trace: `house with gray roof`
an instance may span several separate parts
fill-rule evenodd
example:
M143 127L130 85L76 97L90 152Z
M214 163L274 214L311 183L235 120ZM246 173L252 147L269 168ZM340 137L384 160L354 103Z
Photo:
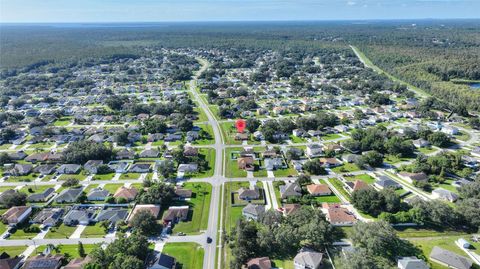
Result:
M429 269L429 267L426 263L426 262L416 257L400 257L397 262L397 267L400 269Z
M293 182L289 182L285 184L287 185L283 185L279 187L281 196L282 199L286 199L289 197L296 196L294 197L299 197L302 195L300 186L297 183Z
M307 248L304 248L300 250L300 251L294 258L294 268L297 269L319 269L322 264L323 254L319 252L317 252Z
M103 161L101 160L88 160L84 165L84 169L88 171L91 174L96 174L99 166L103 165Z
M32 202L44 202L51 198L54 194L54 188L47 188L47 189L40 193L34 193L27 197L27 201Z
M435 245L430 254L430 260L445 266L449 268L462 269L469 269L472 267L473 263L471 260L465 257L452 252L441 248Z
M127 209L117 208L107 208L98 213L97 217L95 219L96 222L105 221L107 221L113 224L117 223L119 221L123 221L127 218L128 214L128 210Z
M242 209L242 214L246 219L250 219L257 220L264 214L265 210L265 206L264 205L252 204L250 203Z
M132 165L131 165L128 171L128 172L135 173L146 173L150 172L150 167L152 166L148 163L136 163Z
M436 199L444 200L445 201L454 202L458 199L458 195L448 190L441 188L437 188L432 191L432 196Z
M43 164L34 168L34 172L39 173L43 175L47 175L52 174L55 170L55 165L53 164Z
M93 188L87 195L87 200L92 201L103 201L110 195L109 191L105 190L101 188Z
M71 209L65 216L63 220L63 223L68 226L82 225L86 225L90 224L93 220L94 211L86 209L87 210L79 209Z
M81 165L75 164L62 164L57 170L58 173L61 174L75 174L79 173L81 169Z
M60 220L64 213L64 209L62 208L45 208L37 214L30 222L31 223L40 224L44 226L44 227L48 227L55 226L59 220Z
M59 203L71 203L76 202L82 193L83 189L84 188L78 187L80 188L75 188L67 189L63 190L55 199L56 202Z
M377 180L374 185L380 189L384 189L388 188L397 189L401 188L401 185L392 179L386 176L380 176Z

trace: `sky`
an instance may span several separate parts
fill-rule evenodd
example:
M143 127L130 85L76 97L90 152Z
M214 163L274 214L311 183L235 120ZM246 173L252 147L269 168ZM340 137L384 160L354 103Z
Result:
M439 19L454 18L480 18L480 0L0 0L0 23L8 23L37 22L41 23L62 22L148 22L181 21L278 21L301 20L365 20L388 19L414 19L435 18Z

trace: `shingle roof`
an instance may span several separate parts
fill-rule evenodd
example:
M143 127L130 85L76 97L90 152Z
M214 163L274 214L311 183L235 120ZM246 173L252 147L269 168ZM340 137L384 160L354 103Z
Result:
M441 248L435 245L430 254L430 258L436 261L438 261L458 269L470 269L473 263L472 261L464 257L452 252Z

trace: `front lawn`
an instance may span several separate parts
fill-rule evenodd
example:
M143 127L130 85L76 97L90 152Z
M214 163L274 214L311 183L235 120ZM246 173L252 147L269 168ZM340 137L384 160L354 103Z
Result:
M343 187L344 185L339 179L335 178L331 178L327 180L336 188L334 189L338 190L345 198L345 199L349 200L351 199L350 195Z
M13 257L18 256L24 252L26 250L27 246L0 246L0 253L6 252L10 257Z
M195 243L166 243L163 249L162 253L169 255L176 258L179 268L186 269L202 269L203 267L204 250L199 244Z
M88 225L84 230L81 235L82 238L99 238L104 237L106 233L104 228L99 225L101 224L97 223L94 225Z
M212 188L211 184L207 183L185 183L183 188L192 190L192 198L188 201L179 201L174 204L177 205L189 205L192 212L191 217L187 222L181 222L175 225L174 230L173 228L174 233L180 232L189 233L197 233L207 228L209 215Z
M80 257L78 250L78 244L66 245L58 244L60 245L56 245L56 248L58 249L58 253L64 254L66 254L70 257L72 258L76 258ZM95 244L83 244L83 245L84 250L87 255L97 246ZM40 253L45 250L46 246L47 245L42 245L37 248L37 252ZM56 251L55 248L52 252L52 254L53 254L57 253L57 249Z
M359 174L361 175L356 175L349 177L344 177L345 179L349 181L353 181L360 180L368 184L374 184L375 182L375 178L367 174Z
M232 178L239 177L246 177L248 173L244 170L238 168L237 160L232 160L231 158L232 152L239 151L243 150L241 149L243 148L227 148L225 152L226 156L226 167L225 176L228 177Z
M142 173L123 173L125 174L121 174L121 177L120 175L119 180L135 180L139 178L141 174Z
M355 164L353 163L346 163L342 165L332 168L331 170L336 173L345 173L357 171L361 170L362 169Z
M56 227L52 227L49 231L45 236L45 239L52 239L65 238L69 238L73 233L76 229L78 227L72 226L74 227L64 225L64 224L59 225L61 226Z
M80 181L83 181L86 177L85 175L79 174L63 174L58 177L59 182L60 181L64 181L68 179L76 179Z
M215 158L216 158L215 154L215 150L212 148L200 148L198 153L200 158L204 158L207 161L208 165L208 169L204 170L204 171L192 174L187 175L188 177L195 178L204 178L213 176L215 167Z
M26 232L22 229L27 228L39 228L39 225L33 224L22 224L22 225L18 227L15 233L11 234L12 235L8 238L11 239L31 239L38 235L38 232Z
M92 179L93 180L111 180L115 175L115 173L109 173L107 174L95 174Z
M321 196L315 197L315 200L320 203L326 202L327 203L340 203L341 201L336 195L332 194L333 195Z

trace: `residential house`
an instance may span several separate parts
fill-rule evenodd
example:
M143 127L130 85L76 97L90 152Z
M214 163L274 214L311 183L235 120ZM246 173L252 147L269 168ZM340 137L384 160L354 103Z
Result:
M64 213L64 209L62 208L44 208L30 221L31 223L40 224L45 227L51 227L56 225L63 215Z
M34 168L33 170L35 173L39 173L43 175L48 175L52 174L55 170L55 168L56 166L52 164L43 164Z
M401 172L397 175L400 177L413 184L415 182L427 182L428 180L428 176L424 173L423 172L417 173Z
M301 205L299 204L284 204L283 209L283 213L286 217L287 216L297 211L301 208Z
M327 167L335 167L341 165L341 162L335 158L319 158L320 163L324 166Z
M327 204L326 203L322 204L322 206L327 211L326 215L326 219L333 225L338 226L351 226L357 222L357 221L353 213L337 204Z
M134 159L135 155L135 152L127 149L123 149L118 152L117 151L116 158L117 160Z
M65 266L61 269L83 269L85 265L90 263L92 259L91 260L90 256L85 256L87 257L81 257L73 259Z
M286 199L289 197L299 197L302 195L301 192L301 188L297 183L293 182L287 182L285 185L281 185L279 189L280 189L281 199Z
M117 199L122 198L126 200L126 201L130 201L134 200L138 193L138 191L137 189L133 187L128 187L122 186L118 188L114 194L113 197Z
M347 181L344 186L345 190L350 193L352 193L355 191L363 189L369 188L369 185L363 181L361 180L355 180L354 182L350 181Z
M294 268L297 269L319 269L322 264L323 254L307 248L302 248L298 254L294 257Z
M91 174L95 174L99 171L97 171L100 166L103 165L103 161L101 160L88 160L84 165L84 169L88 171Z
M398 189L401 188L401 185L392 179L386 176L380 176L376 181L374 184L377 188L382 189L390 188L394 189Z
M308 144L306 147L306 155L311 158L317 157L322 155L323 154L323 150L321 145L319 144Z
M264 214L265 210L265 206L263 205L254 204L248 203L242 210L242 214L246 219L250 219L257 220Z
M430 142L427 141L427 140L420 138L421 139L414 140L412 141L413 145L417 148L422 148L430 146Z
M248 171L252 171L255 169L254 162L254 158L250 156L246 156L248 157L241 157L237 159L237 164L239 169L245 170Z
M177 169L178 172L185 173L193 173L198 171L198 164L196 163L190 163L188 164L180 164Z
M33 169L33 165L29 164L15 164L12 171L9 171L11 175L21 176L26 175L28 175Z
M135 215L136 214L141 211L146 211L156 218L158 218L158 217L160 210L160 205L148 204L139 205L137 204L129 216L127 221L131 220Z
M192 190L183 188L181 187L176 187L175 190L175 195L180 199L187 199L192 197Z
M9 158L13 160L23 160L24 158L28 156L24 151L16 151L18 152L8 153Z
M2 222L11 226L13 226L23 222L24 221L30 216L32 212L32 208L28 206L16 206L9 208L6 212L2 214L1 218Z
M345 154L341 156L342 160L343 161L347 163L353 163L357 161L360 157L360 155L352 154Z
M23 257L16 256L12 258L6 252L2 252L0 255L0 268L3 269L19 269L23 263L22 264Z
M177 267L176 264L176 260L175 258L168 255L162 253L158 253L153 261L147 268L150 269L174 269Z
M25 269L58 269L62 266L62 262L64 258L64 256L60 254L51 255L51 254L47 255L39 254L39 255L31 257L27 259L26 260L22 268Z
M328 186L329 185L323 184L309 184L311 185L307 185L307 190L310 195L315 196L322 196L331 195L332 193L332 192Z
M434 199L438 199L451 202L455 202L458 198L458 195L448 190L441 188L437 188L432 191L432 197L434 197Z
M63 219L63 223L68 226L82 225L86 225L90 224L93 220L93 217L95 212L94 210L86 209L71 209L65 216Z
M61 174L77 174L79 173L81 169L81 165L75 164L62 164L57 170L58 173Z
M119 208L106 208L99 212L95 219L96 222L107 221L112 224L114 224L120 221L124 221L127 217L128 215L128 211L127 209Z
M128 172L135 173L146 173L150 172L151 168L151 164L149 163L136 163L132 165L131 165L128 171Z
M248 133L236 133L234 137L235 140L240 141L248 140L249 136Z
M282 158L266 158L268 159L264 159L264 168L268 171L272 171L278 169L286 168L286 166L283 161Z
M256 187L250 188L243 188L245 187L240 188L237 192L239 197L239 199L246 200L256 200L260 198L260 193L258 187L254 186Z
M272 269L272 264L269 258L270 257L258 257L260 258L256 258L250 259L247 263L247 269Z
M48 158L49 153L42 152L44 153L34 153L28 156L24 159L25 161L33 163L40 162L46 162Z
M194 147L187 146L184 148L183 155L186 157L194 157L198 155L198 149Z
M186 221L188 217L189 210L189 206L170 206L163 216L163 222L166 223L177 223L180 221Z
M441 132L442 132L449 135L457 135L459 133L459 129L458 128L453 126L450 126L446 125L448 126L444 126L441 128Z
M416 257L400 257L397 262L397 267L400 269L427 269L431 268L426 264L426 262Z
M55 197L55 201L58 203L75 203L82 194L83 190L82 186L78 188L74 188L66 189L61 192Z
M437 246L434 246L429 256L430 260L440 264L449 268L460 269L469 269L472 267L473 263L471 260L465 257L452 252L448 250L443 249Z
M158 150L154 149L146 149L142 151L141 151L139 155L140 158L157 158L159 156L160 152Z
M43 191L44 192L36 193L32 194L27 197L27 201L30 202L44 202L51 198L54 194L54 188L48 188Z
M123 161L117 161L113 162L113 161L108 164L108 167L116 173L126 173L128 168L130 164L129 162Z
M103 201L110 195L109 191L105 190L101 188L98 187L91 190L90 191L87 195L87 200L90 201Z

